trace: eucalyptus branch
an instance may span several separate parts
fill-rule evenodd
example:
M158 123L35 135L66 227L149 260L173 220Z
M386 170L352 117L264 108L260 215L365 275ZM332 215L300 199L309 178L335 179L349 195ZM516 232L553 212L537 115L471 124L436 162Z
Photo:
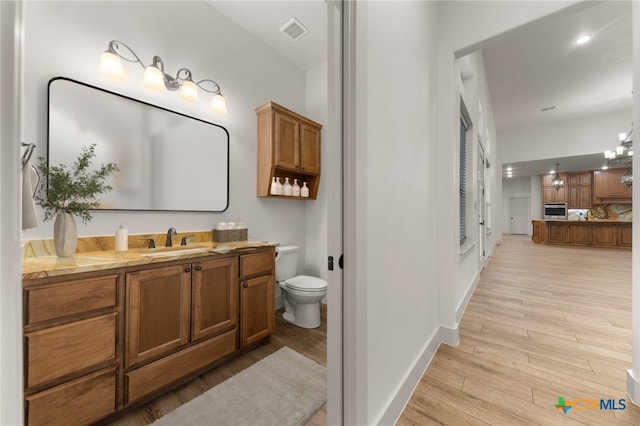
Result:
M81 152L71 169L62 163L56 166L48 166L44 157L38 157L37 169L42 177L39 190L35 197L36 203L44 210L44 221L54 219L58 212L67 212L77 216L86 224L93 218L88 210L96 209L100 205L97 196L111 191L112 187L106 183L107 178L119 170L115 163L101 164L99 168L93 172L89 171L92 160L95 156L95 143L87 147L82 147Z

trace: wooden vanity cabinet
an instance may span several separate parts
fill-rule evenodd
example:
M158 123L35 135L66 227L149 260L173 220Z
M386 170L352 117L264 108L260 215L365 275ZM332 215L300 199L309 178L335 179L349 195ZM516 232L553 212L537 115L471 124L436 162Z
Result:
M247 347L260 341L272 334L275 328L275 279L274 275L275 265L275 255L272 249L270 250L240 256L240 275L241 279L240 298L240 307L241 311L240 322L240 341L241 347Z
M274 247L263 247L223 256L204 256L182 261L170 260L156 264L119 268L115 270L24 281L25 420L28 425L64 424L69 425L87 425L115 417L119 410L143 403L269 337L275 328L274 290Z
M236 257L199 261L127 273L127 337L125 361L127 388L127 403L133 402L173 383L183 377L234 352L237 348L238 298L238 261ZM205 339L213 340L206 344L192 346ZM210 339L229 331L222 339ZM146 361L156 361L143 366Z
M321 125L272 101L256 109L257 119L257 196L262 197L272 196L269 191L273 177L280 177L283 184L288 176L291 184L297 178L301 187L305 181L309 189L309 198L289 197L284 198L309 199L316 199L321 173Z
M68 425L93 423L115 412L120 406L117 391L119 356L118 331L120 319L120 282L118 274L87 274L81 278L71 279L63 277L56 280L40 279L23 282L24 293L25 421L28 425L63 424Z

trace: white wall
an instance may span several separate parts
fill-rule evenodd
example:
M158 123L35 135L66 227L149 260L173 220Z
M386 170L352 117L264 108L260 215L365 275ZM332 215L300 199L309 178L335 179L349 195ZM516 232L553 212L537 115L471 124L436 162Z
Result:
M299 267L304 268L306 222L304 201L256 198L256 121L254 109L268 101L272 100L301 113L306 113L307 75L204 2L43 2L29 1L25 8L25 139L38 143L38 155L46 155L47 82L52 77L65 76L219 124L227 128L230 134L230 189L228 210L222 213L126 212L95 212L93 221L85 226L78 221L79 235L110 235L121 222L129 229L129 233L165 232L169 227L174 227L181 233L193 230L211 229L217 221L242 220L248 225L250 239L295 243L301 247ZM227 102L228 116L220 116L210 113L206 99L195 105L180 101L175 93L155 94L141 85L142 68L135 64L125 64L130 77L126 82L108 80L97 69L99 57L113 38L129 45L148 63L154 54L162 57L168 72L175 73L179 67L190 67L195 79L211 78L219 82ZM41 223L39 228L24 233L23 238L51 238L53 223ZM310 106L311 118L321 121L326 115L322 110L322 100L316 95ZM311 93L318 93L326 78L312 76L314 89ZM207 190L205 181L201 188L184 188L184 192ZM311 258L312 264L321 262Z
M356 141L358 172L362 178L354 189L362 201L359 205L357 248L364 272L357 281L344 284L357 287L358 303L366 312L366 324L360 324L366 346L356 361L366 369L366 389L358 390L366 399L364 418L357 420L358 424L375 424L386 411L399 388L437 329L437 294L435 275L437 247L430 242L435 240L436 215L432 207L435 196L435 165L437 78L437 4L430 2L364 2L358 4L358 18L362 24L357 26L356 38L361 56L357 57L356 76L359 114L356 126L362 130ZM358 261L347 257L349 266Z
M599 153L610 149L618 144L618 134L625 129L629 128L632 118L630 108L600 115L523 128L517 128L498 131L499 143L499 160L501 164L521 161L525 161Z

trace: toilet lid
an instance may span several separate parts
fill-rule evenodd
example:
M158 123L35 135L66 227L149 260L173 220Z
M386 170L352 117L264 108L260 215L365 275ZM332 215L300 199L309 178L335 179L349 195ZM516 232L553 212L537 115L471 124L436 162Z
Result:
M285 281L285 284L293 289L301 290L306 291L321 291L327 289L327 283L325 280L315 277L308 276L304 275L300 275Z

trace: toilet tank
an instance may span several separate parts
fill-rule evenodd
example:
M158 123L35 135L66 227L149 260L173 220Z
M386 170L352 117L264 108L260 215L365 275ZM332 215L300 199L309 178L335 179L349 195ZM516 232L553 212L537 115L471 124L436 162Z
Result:
M275 269L275 276L277 282L285 280L296 276L298 251L298 247L292 245L290 246L280 246L275 248L276 252Z

